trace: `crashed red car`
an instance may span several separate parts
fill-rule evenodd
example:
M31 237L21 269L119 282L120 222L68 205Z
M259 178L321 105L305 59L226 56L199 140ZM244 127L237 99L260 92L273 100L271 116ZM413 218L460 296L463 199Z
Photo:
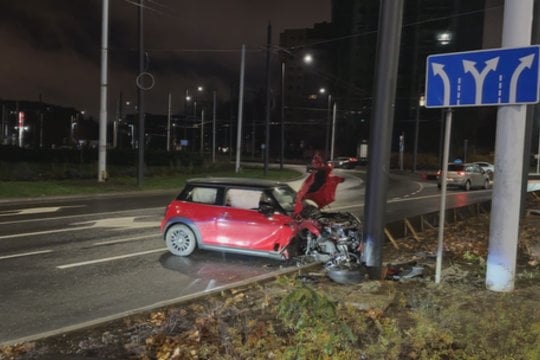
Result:
M202 178L188 180L183 190L167 207L161 226L161 230L168 249L172 254L180 256L189 256L195 249L210 250L283 259L305 254L324 254L330 256L354 254L359 249L361 240L361 224L357 217L350 213L324 212L319 210L334 201L337 185L345 179L331 174L331 167L322 167L308 176L300 190L296 192L287 183L264 180L235 178Z

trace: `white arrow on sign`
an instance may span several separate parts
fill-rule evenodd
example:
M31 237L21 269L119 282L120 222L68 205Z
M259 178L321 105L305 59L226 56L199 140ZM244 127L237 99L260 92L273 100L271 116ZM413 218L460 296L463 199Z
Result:
M520 76L523 71L527 68L531 69L535 54L532 54L527 56L520 58L520 63L515 70L512 75L510 85L509 103L515 103L517 94L517 83Z
M450 81L448 76L444 70L445 65L437 63L432 63L432 67L434 75L436 76L440 76L443 83L443 106L449 106L450 104Z
M480 105L482 102L483 88L483 84L486 77L490 71L495 71L498 65L499 57L495 57L484 62L486 65L481 73L475 68L476 62L466 60L462 60L465 73L469 72L473 77L475 81L476 89L475 104Z

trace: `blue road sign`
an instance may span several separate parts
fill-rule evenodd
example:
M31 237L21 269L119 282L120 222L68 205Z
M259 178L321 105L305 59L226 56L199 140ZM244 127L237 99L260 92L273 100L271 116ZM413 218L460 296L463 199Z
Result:
M539 99L539 89L540 83L539 66L540 46L528 46L530 47L495 49L432 55L427 57L426 76L426 107L432 107L493 106L537 103Z

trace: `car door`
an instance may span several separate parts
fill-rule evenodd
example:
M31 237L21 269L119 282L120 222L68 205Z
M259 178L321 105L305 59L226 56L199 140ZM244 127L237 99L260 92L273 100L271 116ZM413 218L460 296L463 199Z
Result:
M472 187L482 187L484 183L484 176L481 168L477 165L468 165L466 171L470 174L471 182Z
M285 245L291 234L291 229L287 224L291 221L290 217L279 213L275 213L269 216L264 214L258 210L260 198L264 195L264 191L259 189L250 189L228 188L225 193L225 205L224 210L216 221L216 237L213 245L225 246L252 250L269 251L277 250L276 244Z

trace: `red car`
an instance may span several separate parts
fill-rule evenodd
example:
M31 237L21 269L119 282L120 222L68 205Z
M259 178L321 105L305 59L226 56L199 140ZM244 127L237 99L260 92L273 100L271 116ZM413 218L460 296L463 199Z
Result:
M326 254L330 256L349 251L353 253L358 249L361 239L361 224L357 217L349 213L323 213L319 209L334 201L336 188L345 179L331 175L330 167L324 167L308 176L300 190L296 192L286 183L265 180L234 178L203 178L189 180L180 194L167 207L161 228L167 247L172 254L180 256L189 256L196 248L284 259L300 254ZM319 206L308 205L306 200L310 200Z

